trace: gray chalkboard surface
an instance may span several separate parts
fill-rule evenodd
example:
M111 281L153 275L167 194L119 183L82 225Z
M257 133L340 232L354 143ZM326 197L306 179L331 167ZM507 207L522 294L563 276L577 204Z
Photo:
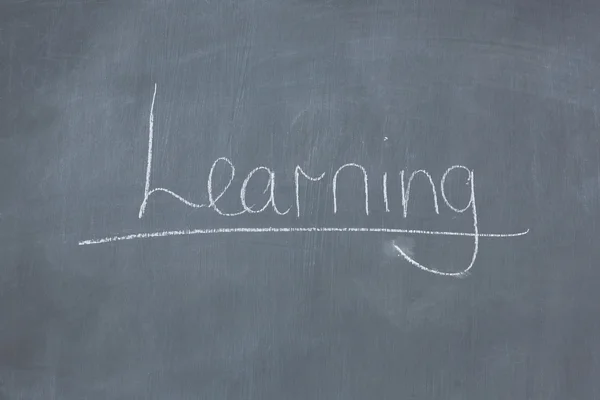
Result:
M600 4L596 1L436 0L152 0L138 1L2 0L0 12L0 399L600 399L600 350L600 218Z

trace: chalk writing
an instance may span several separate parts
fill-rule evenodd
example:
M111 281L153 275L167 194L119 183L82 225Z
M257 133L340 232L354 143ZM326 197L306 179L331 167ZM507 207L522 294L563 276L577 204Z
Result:
M390 212L388 198L388 194L387 177L387 173L386 171L383 175L382 180L382 188L385 211L386 212Z
M324 178L325 174L324 172L318 177L315 178L308 175L304 172L300 166L296 166L295 171L294 181L297 215L298 219L300 216L300 211L299 188L299 177L301 173L302 176L310 181L317 182Z
M251 171L247 176L243 182L240 193L240 200L243 208L246 212L253 213L260 213L266 210L270 204L277 215L286 215L291 209L291 207L284 212L279 211L276 205L275 200L275 176L274 172L270 169L263 166L259 166ZM254 174L261 170L267 171L269 174L269 179L266 187L264 192L270 189L270 195L269 199L265 205L259 210L255 211L250 207L247 206L245 197L248 183Z
M401 181L402 196L403 214L404 218L406 218L408 213L408 201L409 203L411 185L413 180L417 174L422 174L428 178L430 185L432 189L433 197L434 207L436 214L439 214L439 210L436 190L435 185L431 176L427 171L423 170L418 170L413 172L409 177L407 185L405 187L405 172L403 169L400 173Z
M460 277L466 276L473 267L478 254L480 238L506 238L526 235L529 230L515 233L479 233L475 191L475 175L473 170L461 165L453 165L444 172L439 183L440 192L444 205L454 213L463 214L470 210L472 222L472 232L433 231L389 228L345 227L256 227L173 230L112 236L80 241L78 245L90 245L130 240L189 235L210 234L257 233L325 233L329 232L352 233L379 233L468 237L474 238L470 264L460 272L446 272L425 266L415 260L411 250L392 241L392 246L402 258L412 265L422 270L436 275ZM208 204L195 203L166 188L158 187L151 189L152 181L154 126L154 115L157 92L157 85L155 85L149 114L147 160L143 199L139 208L138 217L143 219L150 197L158 192L166 193L185 205L194 208L207 208L224 217L235 217L245 213L256 214L271 211L280 216L286 215L295 207L296 218L301 218L300 179L304 179L315 184L320 184L326 176L325 172L315 177L306 173L300 165L296 166L294 172L295 203L283 211L276 204L276 172L265 166L259 166L250 171L244 179L239 192L241 210L233 212L226 212L220 209L217 203L231 187L235 177L236 170L232 161L225 157L216 158L209 170L206 187ZM411 186L417 177L426 180L431 188L434 213L440 214L437 189L431 174L423 169L412 172L406 181L405 170L400 171L402 216L407 219L410 199ZM338 210L338 179L342 171L348 169L348 175L353 170L360 174L364 193L364 213L369 216L369 175L365 167L355 163L346 163L336 170L331 179L334 215ZM459 169L467 173L466 183L469 191L469 200L466 206L460 208L450 202L446 192L446 181L450 174ZM246 196L251 181L259 178L258 172L266 173L267 180L263 193L268 193L268 199L262 207L257 209L255 204L248 205ZM216 168L220 164L225 164L229 170L229 179L222 189L216 191L213 185ZM391 211L388 195L388 172L382 174L382 195L386 214ZM354 178L356 174L351 174L347 179Z
M207 190L209 202L209 207L220 215L225 216L235 216L240 215L246 212L248 210L244 209L235 213L226 213L222 211L217 207L216 203L224 194L230 186L234 178L235 174L235 168L231 161L225 157L221 157L216 160L212 165L208 176L207 185ZM219 194L216 198L214 198L213 191L212 181L215 168L219 161L223 161L227 163L230 167L230 175L229 180L225 187ZM142 214L140 214L141 219Z
M354 163L348 163L338 168L333 177L333 183L332 181L333 189L333 210L335 214L337 211L337 183L338 175L344 168L351 167L356 167L361 171L363 175L364 185L365 211L366 215L369 215L369 199L368 178L367 173L364 167Z

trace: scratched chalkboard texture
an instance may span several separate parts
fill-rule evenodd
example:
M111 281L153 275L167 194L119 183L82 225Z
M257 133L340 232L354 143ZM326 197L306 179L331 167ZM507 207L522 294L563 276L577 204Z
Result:
M87 0L1 0L0 9L0 399L274 399L600 400L600 4L597 0Z

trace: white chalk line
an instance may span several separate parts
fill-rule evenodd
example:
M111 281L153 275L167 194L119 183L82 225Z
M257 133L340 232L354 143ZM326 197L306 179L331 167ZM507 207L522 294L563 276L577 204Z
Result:
M514 233L469 233L463 232L419 230L384 228L353 228L319 227L296 228L288 227L281 228L269 227L264 228L225 228L180 230L162 231L146 233L138 233L85 240L79 242L80 246L106 243L130 240L177 236L186 236L208 234L206 235L223 234L248 233L331 233L335 232L344 233L375 233L408 234L439 236L450 236L504 238L523 236L527 234L530 230Z

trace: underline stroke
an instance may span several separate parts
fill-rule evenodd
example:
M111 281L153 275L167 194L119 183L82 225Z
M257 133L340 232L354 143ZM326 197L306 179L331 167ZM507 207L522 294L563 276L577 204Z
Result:
M297 228L289 227L277 228L273 227L257 228L245 228L225 228L203 229L181 230L172 230L112 236L102 238L83 240L78 243L81 246L99 244L130 240L178 236L205 235L247 233L333 233L337 232L342 233L381 233L404 234L426 235L433 236L486 237L493 238L506 238L522 236L527 234L530 230L514 233L476 233L444 231L413 230L407 229L381 228L359 228L327 227L315 227Z

